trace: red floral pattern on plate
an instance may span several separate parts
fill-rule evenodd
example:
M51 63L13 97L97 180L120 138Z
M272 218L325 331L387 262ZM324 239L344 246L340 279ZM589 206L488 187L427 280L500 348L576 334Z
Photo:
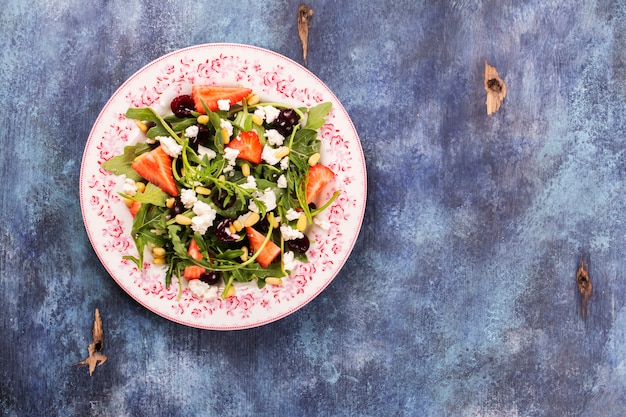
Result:
M232 44L205 44L177 51L156 60L140 70L122 85L106 104L92 130L84 152L80 182L81 204L85 225L94 250L109 273L128 294L150 310L170 320L194 327L219 330L250 328L277 320L297 310L318 295L338 273L352 250L362 222L366 197L366 180L364 159L358 136L346 112L331 91L316 77L298 64L276 53L251 46ZM281 286L266 286L259 290L255 283L236 284L236 295L225 299L218 298L200 299L188 289L185 280L174 277L169 288L164 285L164 269L147 262L141 270L133 263L125 259L125 255L138 255L130 234L133 219L118 193L122 189L123 178L112 175L101 168L103 162L123 152L125 146L135 143L141 136L134 122L123 117L129 107L152 107L163 111L174 96L191 91L192 84L242 85L253 89L263 100L309 107L325 101L332 102L333 108L320 132L322 144L322 162L330 167L337 175L320 200L327 198L336 190L342 191L331 207L320 215L327 228L314 227L311 233L312 244L309 254L310 263L298 265Z

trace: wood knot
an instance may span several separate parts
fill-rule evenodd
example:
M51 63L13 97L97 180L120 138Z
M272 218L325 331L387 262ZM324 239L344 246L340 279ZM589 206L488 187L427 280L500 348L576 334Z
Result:
M492 66L490 66L485 60L484 87L487 93L486 102L487 114L490 115L499 110L502 102L506 96L507 87L503 80L499 76L498 71Z
M580 293L581 299L581 316L586 319L588 311L588 304L592 291L593 286L588 272L588 267L586 263L581 258L579 267L576 274L576 281L578 289Z

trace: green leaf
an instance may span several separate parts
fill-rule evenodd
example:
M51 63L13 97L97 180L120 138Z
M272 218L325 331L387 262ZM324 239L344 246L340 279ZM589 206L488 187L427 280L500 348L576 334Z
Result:
M328 102L325 102L313 107L309 110L306 125L303 127L306 129L310 129L317 130L325 124L325 118L330 111L332 107L332 103Z
M167 231L173 246L174 251L179 257L184 258L188 257L187 252L187 246L182 242L180 238L179 233L181 231L182 227L178 225L172 225L168 227Z
M149 204L160 207L165 206L165 203L169 195L163 191L157 186L149 182L146 186L145 190L141 193L137 193L132 199L139 202Z
M129 108L126 113L125 116L130 119L141 121L147 121L156 123L160 123L160 118L156 114L151 108Z

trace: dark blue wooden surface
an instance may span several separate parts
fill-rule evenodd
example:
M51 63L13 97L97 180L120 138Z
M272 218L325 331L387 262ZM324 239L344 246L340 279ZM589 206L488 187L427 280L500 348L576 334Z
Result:
M303 62L296 28L297 1L97 1L55 0L33 3L9 0L0 9L0 169L1 254L0 261L0 414L11 416L246 416L626 416L626 300L625 262L626 4L621 1L397 1L369 2L314 0L306 3L315 10L310 31L308 67L337 94L359 131L367 163L369 191L364 224L354 252L339 276L318 298L293 315L261 328L232 332L212 332L183 327L150 313L127 296L105 272L90 246L82 222L77 190L81 157L91 127L106 100L127 77L158 56L194 44L213 42L249 43ZM90 377L86 369L72 365L86 356L94 307L101 310L109 360ZM487 117L484 104L483 69L486 58L508 84L508 94L499 113ZM581 255L587 259L594 288L586 321L582 319L575 276Z

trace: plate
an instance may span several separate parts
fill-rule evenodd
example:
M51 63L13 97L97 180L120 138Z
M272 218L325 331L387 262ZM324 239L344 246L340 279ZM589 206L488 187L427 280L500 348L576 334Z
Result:
M230 330L250 328L263 325L287 316L305 305L322 292L337 275L351 253L362 223L366 198L366 175L364 157L357 133L346 111L328 87L304 67L277 53L257 47L237 44L203 44L176 51L155 60L130 77L109 99L93 126L84 151L80 180L80 197L83 219L91 244L104 267L121 288L139 303L160 316L183 325L212 330ZM191 92L192 84L239 85L251 88L263 101L310 107L322 102L332 101L333 107L318 135L322 142L322 162L336 173L335 181L326 187L327 197L336 190L341 190L339 198L324 212L320 214L326 226L313 228L308 235L312 243L308 253L309 263L298 265L281 286L266 285L262 290L254 283L236 283L236 295L227 298L199 299L187 288L185 280L173 279L168 289L164 283L165 269L148 263L141 269L123 257L127 255L137 256L137 251L130 234L133 219L119 194L125 178L110 174L101 167L103 162L123 152L124 147L140 141L142 136L134 121L125 119L124 115L129 107L154 107L157 111L166 109L174 96Z

